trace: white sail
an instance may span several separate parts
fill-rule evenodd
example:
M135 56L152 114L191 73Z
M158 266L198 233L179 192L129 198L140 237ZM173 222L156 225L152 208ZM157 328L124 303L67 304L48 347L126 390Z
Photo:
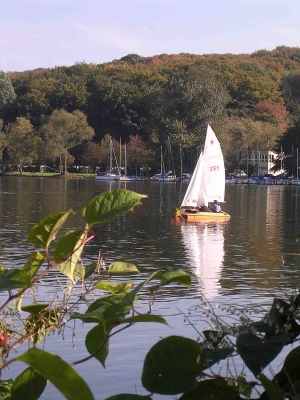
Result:
M199 293L207 299L212 299L219 295L221 271L223 265L224 255L224 245L223 224L218 222L201 225L181 225L182 242L192 271L198 279L199 285Z
M196 207L200 205L204 205L206 200L206 196L205 191L201 190L203 187L202 178L203 180L203 156L202 151L201 153L196 166L193 174L189 183L188 187L181 205L181 207Z
M208 125L204 149L203 154L203 169L204 185L207 198L207 201L210 202L217 200L220 202L224 202L225 188L225 172L224 161L222 152L220 144L212 128Z
M181 205L181 207L188 207L207 206L209 202L216 200L223 203L225 192L225 172L223 154L218 139L210 126L208 125L204 149L201 153L185 195Z

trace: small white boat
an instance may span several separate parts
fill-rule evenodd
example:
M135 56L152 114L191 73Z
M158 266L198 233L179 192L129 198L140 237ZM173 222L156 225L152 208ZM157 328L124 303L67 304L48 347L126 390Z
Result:
M220 144L212 128L208 124L205 142L204 149L201 153L191 179L180 208L180 213L179 217L183 218L189 221L207 220L229 219L230 215L224 212L199 211L201 208L208 209L209 203L215 200L219 202L224 202L225 190L225 171L223 155Z
M187 173L182 173L182 174L179 178L178 176L179 181L184 182L189 182L191 179L191 175Z
M176 178L176 175L173 175L171 171L170 172L158 175L157 180L157 181L162 182L176 182L180 179Z
M116 181L120 180L120 174L113 173L112 170L112 166L113 148L113 144L111 139L110 142L110 166L109 171L103 172L98 172L95 177L95 180L102 181Z
M142 181L143 179L144 178L134 175L130 176L132 175L127 176L129 175L121 175L120 177L120 181Z
M120 180L120 175L111 173L109 172L98 172L96 176L95 177L96 180L107 181L116 181Z

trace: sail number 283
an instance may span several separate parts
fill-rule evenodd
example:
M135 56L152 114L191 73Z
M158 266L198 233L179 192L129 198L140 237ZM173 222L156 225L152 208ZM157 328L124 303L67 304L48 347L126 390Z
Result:
M215 165L217 166L210 166L209 169L210 167L210 172L214 171L218 171L219 169L219 165Z

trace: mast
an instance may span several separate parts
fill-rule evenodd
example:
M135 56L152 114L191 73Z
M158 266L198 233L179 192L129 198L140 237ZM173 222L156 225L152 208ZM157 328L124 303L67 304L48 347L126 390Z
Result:
M122 161L122 146L121 137L120 139L120 174L121 176Z
M181 174L180 174L182 178L183 169L182 164L183 159L182 161L182 148L180 143L180 162Z
M109 172L112 173L112 138L110 141L110 165Z
M297 167L297 180L298 178L298 170L299 166L298 165L299 161L298 156L298 146L297 148L297 165L296 163Z
M127 155L126 142L125 145L125 176L127 176Z

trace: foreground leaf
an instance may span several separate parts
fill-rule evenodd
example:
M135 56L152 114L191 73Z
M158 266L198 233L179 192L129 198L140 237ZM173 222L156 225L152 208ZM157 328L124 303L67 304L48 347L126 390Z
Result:
M30 288L31 286L31 279L29 275L25 272L19 269L12 269L8 270L6 269L0 271L0 291L25 288Z
M233 353L234 349L232 348L221 348L213 349L205 348L204 347L203 352L201 359L201 366L203 370L209 368L216 363L220 362L221 360L226 359L229 355Z
M20 374L14 381L11 392L11 400L22 400L26 399L35 400L39 398L43 392L47 384L47 379L43 376L36 372L30 366Z
M132 317L124 318L119 318L118 320L118 324L127 323L147 322L153 322L160 323L168 325L165 319L160 316L156 315L146 314L140 314L142 315L137 315Z
M48 248L52 240L54 240L56 235L61 227L63 225L70 214L76 214L71 210L65 212L61 212L56 214L50 215L43 219L31 228L29 232L29 240L31 244L42 247L46 249Z
M111 264L110 264L108 268L108 272L111 273L117 273L115 274L124 273L131 273L135 272L136 273L140 273L140 272L134 264L121 262L115 262Z
M59 271L73 280L74 276L75 269L80 256L83 250L84 246L85 231L79 230L77 231L73 231L68 234L61 239L57 244L55 251L55 261L59 263L57 267ZM62 263L61 260L65 260Z
M77 372L58 356L49 353L39 349L29 349L28 351L17 358L20 361L25 363L33 368L37 372L42 375L48 380L69 400L94 400L92 393L85 381L79 376Z
M107 336L108 332L105 332L102 324L98 324L98 325L88 332L88 333L85 340L85 344L88 351L91 355L93 354L96 359L105 367L105 361L107 357L109 349L109 343L108 338Z
M38 304L33 304L25 306L22 307L22 311L24 311L32 314L36 314L42 311L43 309L48 308L48 304L42 304L36 303Z
M140 205L140 200L147 197L146 195L142 195L128 190L118 189L107 192L104 192L97 196L84 208L83 212L83 216L90 227L96 225L102 225L111 221L121 216L130 210L135 206Z
M151 400L153 399L149 396L142 396L134 394L118 394L105 399L106 400Z
M178 270L177 270L165 273L161 273L161 271L157 276L157 278L160 279L161 284L157 284L148 288L150 292L154 292L158 290L161 286L165 286L171 283L178 283L188 286L186 287L190 287L191 283L191 276L187 273L184 271Z
M275 375L274 379L272 381L282 392L286 394L290 393L292 397L293 396L299 396L300 394L300 347L298 346L289 353L285 359L282 369L279 373ZM263 394L260 398L264 400L268 399L267 395Z
M106 400L150 400L153 399L149 396L142 396L134 394L118 394L105 399Z
M6 399L10 400L11 399L10 395L12 386L13 384L13 380L11 379L7 380L0 380L0 398L5 400Z
M120 283L105 281L100 281L102 282L98 282L94 287L95 289L99 289L106 290L112 293L113 294L125 294L130 292L130 288L135 284L132 282L126 282Z
M245 333L238 336L236 343L238 352L241 357L247 366L255 376L259 375L264 368L280 353L285 344L287 340L287 335L283 333L273 336L269 341L265 341L253 334L249 333Z
M284 397L280 390L276 387L276 385L262 374L258 376L260 377L259 378L269 398L273 400L284 400Z
M171 336L156 343L150 350L146 356L142 374L142 385L150 392L167 395L172 395L181 393L193 389L197 384L196 378L200 375L201 371L200 363L201 349L197 342L190 339L178 336Z
M192 390L185 393L178 399L181 400L209 400L207 399L216 400L237 400L242 399L237 392L236 388L232 386L228 386L227 381L222 378L216 379L205 380L198 383L196 388L192 389Z

